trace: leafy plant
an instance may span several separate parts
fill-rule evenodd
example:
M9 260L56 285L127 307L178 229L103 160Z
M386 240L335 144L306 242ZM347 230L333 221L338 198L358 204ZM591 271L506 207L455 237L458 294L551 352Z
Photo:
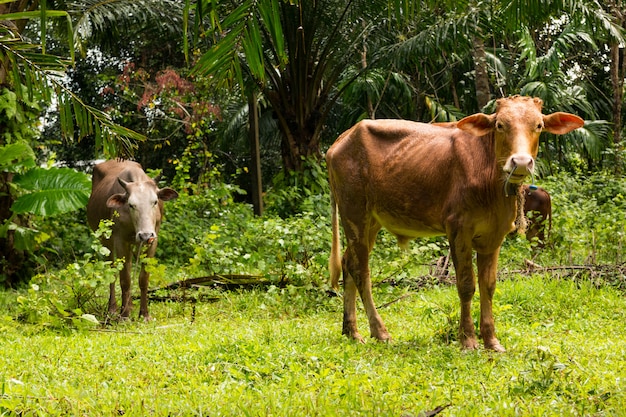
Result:
M284 218L304 212L313 212L320 213L327 212L330 206L328 182L325 163L311 158L302 158L302 171L287 171L283 170L274 177L272 186L265 196L266 209L269 214L277 215Z
M26 142L22 141L0 146L0 173L6 185L11 184L3 198L13 201L7 214L3 214L4 219L0 225L0 239L11 243L6 247L2 262L2 272L0 272L0 281L10 282L10 276L11 266L7 263L14 263L10 254L15 251L25 251L30 254L44 241L48 239L49 235L40 232L30 227L28 216L48 216L61 214L76 210L86 205L91 189L89 178L84 174L65 168L52 168L46 169L35 167L35 161L34 154L31 148Z
M29 323L60 328L65 328L69 325L80 328L100 323L96 317L105 318L107 313L108 289L110 284L116 281L119 272L123 267L123 260L119 259L114 262L100 259L109 255L109 250L101 244L98 238L102 235L110 237L112 221L101 221L99 229L95 231L92 246L92 252L85 254L82 260L71 263L56 274L37 274L31 281L27 294L17 298L18 305L17 316L19 320Z

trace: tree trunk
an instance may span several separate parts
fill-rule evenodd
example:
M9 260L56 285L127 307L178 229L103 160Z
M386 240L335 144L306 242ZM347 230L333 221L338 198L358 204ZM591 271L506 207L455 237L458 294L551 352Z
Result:
M473 36L473 55L475 70L475 82L476 96L478 108L479 111L489 102L491 98L489 82L487 59L484 42L482 38L478 35Z
M319 121L323 118L321 112L316 108L311 109L305 106L293 104L298 100L305 100L305 98L285 94L281 95L273 91L265 90L264 94L269 100L278 124L282 139L281 144L281 151L283 167L286 171L292 171L301 172L304 168L303 162L308 159L321 159L320 145L321 131L323 124ZM323 98L317 98L316 103L325 103Z
M283 168L289 171L295 171L299 172L303 171L305 159L321 159L321 154L319 144L319 134L304 128L298 128L295 132L291 130L286 131L281 129L283 134L283 139L281 148L282 152Z
M622 133L623 127L622 114L624 94L624 78L626 75L626 63L624 57L624 50L616 39L610 39L610 75L613 94L613 139L615 145L620 151L623 147L622 143ZM626 28L626 20L622 8L622 0L616 0L609 4L610 12L620 26ZM622 161L618 160L615 165L617 172L621 171ZM617 152L618 158L621 153Z
M622 124L622 112L624 93L624 78L626 75L626 64L624 60L624 48L620 46L618 41L614 39L610 41L610 50L611 58L610 67L611 81L613 92L613 114L614 136L614 144L621 142ZM611 14L615 17L618 24L623 27L626 27L626 22L622 10L622 0L616 0L612 5L611 9Z
M253 206L255 215L260 216L263 214L262 182L260 156L259 133L259 124L257 98L255 93L250 93L248 99L249 127L249 133L251 156L250 172L251 176Z
M623 93L624 79L624 54L622 49L617 42L611 42L610 48L611 50L611 63L610 67L612 88L613 90L613 114L614 136L614 141L617 145L621 140L622 120L621 115L622 111L624 91Z
M361 64L363 71L368 67L367 58L367 51L368 53L367 44L367 38L365 34L367 32L364 30L363 35L363 49L361 53ZM370 95L366 93L367 107L368 117L373 120L375 117L375 111L372 100ZM366 24L365 20L362 23L364 29L366 28Z
M4 284L5 287L13 287L20 281L19 276L19 272L26 272L20 271L23 267L25 260L25 256L24 252L15 248L14 243L14 230L8 230L6 237L0 238L0 284ZM13 177L12 173L4 172L0 174L0 226L4 226L6 222L12 217L11 206L14 200L13 194L11 192L11 184Z

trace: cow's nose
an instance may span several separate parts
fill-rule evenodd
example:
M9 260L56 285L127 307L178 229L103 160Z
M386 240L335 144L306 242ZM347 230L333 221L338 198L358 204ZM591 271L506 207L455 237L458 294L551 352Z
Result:
M156 238L156 234L153 232L139 232L137 235L137 239L139 242L148 243L152 243Z
M514 175L521 175L526 176L530 174L534 171L534 159L532 156L525 154L513 154L510 159L510 165L507 170Z

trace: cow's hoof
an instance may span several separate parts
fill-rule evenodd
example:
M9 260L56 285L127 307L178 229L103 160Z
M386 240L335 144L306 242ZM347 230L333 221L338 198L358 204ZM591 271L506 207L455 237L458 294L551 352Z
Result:
M479 345L476 339L474 338L469 338L462 341L461 340L461 345L463 350L474 350L478 349Z
M485 348L499 353L503 353L507 351L506 350L497 340L495 342L487 343L485 343Z
M352 332L348 332L350 333L344 332L344 333L348 338L362 344L366 343L366 341L363 337L358 331L354 331Z
M389 342L389 344L392 340L391 336L388 332L384 332L376 335L374 334L373 333L371 337L381 342L385 342L385 343Z

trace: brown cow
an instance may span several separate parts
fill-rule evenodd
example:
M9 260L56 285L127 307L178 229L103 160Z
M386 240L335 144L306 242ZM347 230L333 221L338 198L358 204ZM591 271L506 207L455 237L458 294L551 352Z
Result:
M498 100L495 114L475 114L458 121L455 127L444 127L399 120L363 120L342 134L328 151L326 157L331 188L332 220L333 235L329 265L332 285L336 289L343 265L344 292L343 334L360 341L364 340L357 330L356 317L356 298L357 288L365 307L372 337L384 341L391 338L377 311L372 297L369 264L369 255L374 245L377 233L383 227L396 236L401 246L406 246L411 238L446 235L449 241L452 260L455 266L461 309L459 338L463 348L474 349L478 347L470 309L476 286L471 256L476 250L481 307L480 331L485 347L497 351L504 351L495 334L492 306L492 298L495 290L498 254L504 238L514 227L520 183L533 172L540 134L543 130L557 134L563 134L582 126L584 121L577 116L560 112L549 115L541 115L541 99L516 96ZM340 251L338 214L348 243L341 262Z
M147 257L153 257L157 247L157 237L163 212L163 202L177 198L179 193L170 188L159 189L154 181L145 174L140 164L130 161L110 160L95 166L92 178L92 192L87 205L88 224L96 231L102 219L113 219L114 223L110 239L102 239L104 244L111 252L111 259L124 258L124 266L120 273L120 283L122 295L121 318L129 318L132 307L131 290L131 272L133 255L138 247L145 246ZM147 302L147 292L149 280L149 274L142 265L139 277L139 283L141 296L139 316L146 320L150 319ZM110 284L109 313L116 314L117 308L115 293L115 283ZM119 212L119 216L113 214Z
M543 248L546 243L546 231L551 231L552 215L551 198L549 194L545 189L538 187L532 190L529 185L524 184L522 190L524 197L524 213L526 213L528 220L526 234L526 238L531 244L536 237L538 247Z

